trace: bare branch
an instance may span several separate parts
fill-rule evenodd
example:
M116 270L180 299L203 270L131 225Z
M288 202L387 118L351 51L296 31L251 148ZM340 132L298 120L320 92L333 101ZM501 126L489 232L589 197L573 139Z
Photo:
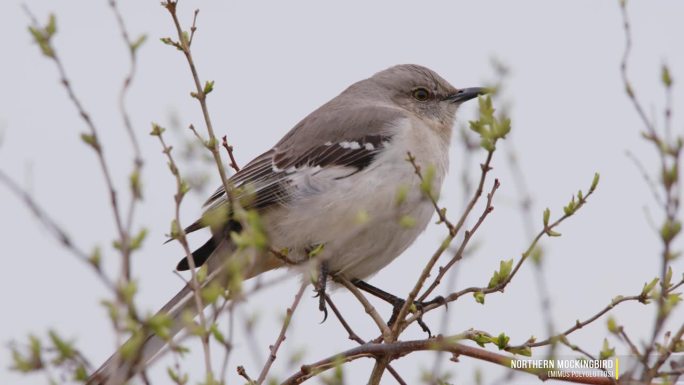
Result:
M290 308L287 309L285 318L279 334L274 344L270 346L270 355L261 371L256 383L260 385L264 382L269 372L272 365L276 359L276 355L280 346L286 337L286 332L290 324L293 314L299 303L309 282L305 281L301 284L300 288L296 294L293 302Z
M90 255L78 247L72 240L65 230L61 228L33 198L28 192L24 190L11 178L0 169L0 181L7 186L10 191L20 198L40 223L44 225L55 239L66 249L69 251L81 261L92 267L97 275L109 289L116 290L116 286L109 278L101 268L99 258L96 254Z

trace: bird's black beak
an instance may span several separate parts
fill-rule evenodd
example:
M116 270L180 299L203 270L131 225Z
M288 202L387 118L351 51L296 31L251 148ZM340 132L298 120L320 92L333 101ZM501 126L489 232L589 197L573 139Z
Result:
M490 92L489 88L479 87L472 87L470 88L464 88L457 91L457 92L446 97L444 100L449 101L453 103L461 103L472 99Z

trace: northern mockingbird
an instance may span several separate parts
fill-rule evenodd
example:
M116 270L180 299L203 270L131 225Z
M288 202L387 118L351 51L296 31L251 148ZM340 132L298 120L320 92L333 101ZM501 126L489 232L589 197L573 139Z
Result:
M229 179L235 191L227 195L222 186L205 203L205 213L222 212L229 213L229 200L243 201L246 209L255 209L260 215L264 231L275 250L287 249L287 259L297 262L308 261L313 248L319 251L315 258L329 272L353 280L362 280L382 269L405 250L426 227L434 213L433 205L420 190L421 182L407 158L409 151L415 158L415 162L425 168L433 166L432 189L439 192L448 166L448 152L456 110L461 103L484 93L482 88L455 88L432 70L418 65L397 65L356 83L306 117L287 133L275 146L252 161ZM220 277L226 260L237 250L229 233L242 231L242 224L227 219L211 226L213 237L193 253L194 266L208 264L208 282ZM165 341L150 333L143 342L137 360L127 362L116 354L91 376L89 383L119 385L135 374L164 347ZM180 314L185 311L197 314L190 287L186 286L160 310L175 320L172 336L181 329ZM258 256L244 275L249 278L285 264L269 252ZM198 220L185 230L190 233L208 225L207 220ZM187 270L190 264L184 258L178 265L178 270Z

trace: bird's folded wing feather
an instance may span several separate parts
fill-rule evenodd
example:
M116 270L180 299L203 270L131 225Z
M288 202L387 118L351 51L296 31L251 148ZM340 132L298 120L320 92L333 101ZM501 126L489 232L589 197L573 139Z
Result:
M316 119L305 119L296 126L273 148L257 157L229 179L237 194L234 198L244 202L247 209L263 210L273 205L287 205L297 191L296 186L292 186L296 175L306 172L314 178L323 170L335 167L342 171L333 179L342 179L357 173L372 164L376 157L392 140L387 122L397 122L405 116L399 109L362 107L346 113L345 118L332 114L318 114ZM208 198L204 205L206 212L216 209L226 204L227 200L225 192L222 186ZM185 230L189 233L205 226L200 219Z

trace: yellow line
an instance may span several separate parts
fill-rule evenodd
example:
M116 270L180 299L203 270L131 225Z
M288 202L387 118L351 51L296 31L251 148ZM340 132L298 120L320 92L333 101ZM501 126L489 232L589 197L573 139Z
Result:
M619 360L616 356L615 363L615 379L618 380L619 378Z

